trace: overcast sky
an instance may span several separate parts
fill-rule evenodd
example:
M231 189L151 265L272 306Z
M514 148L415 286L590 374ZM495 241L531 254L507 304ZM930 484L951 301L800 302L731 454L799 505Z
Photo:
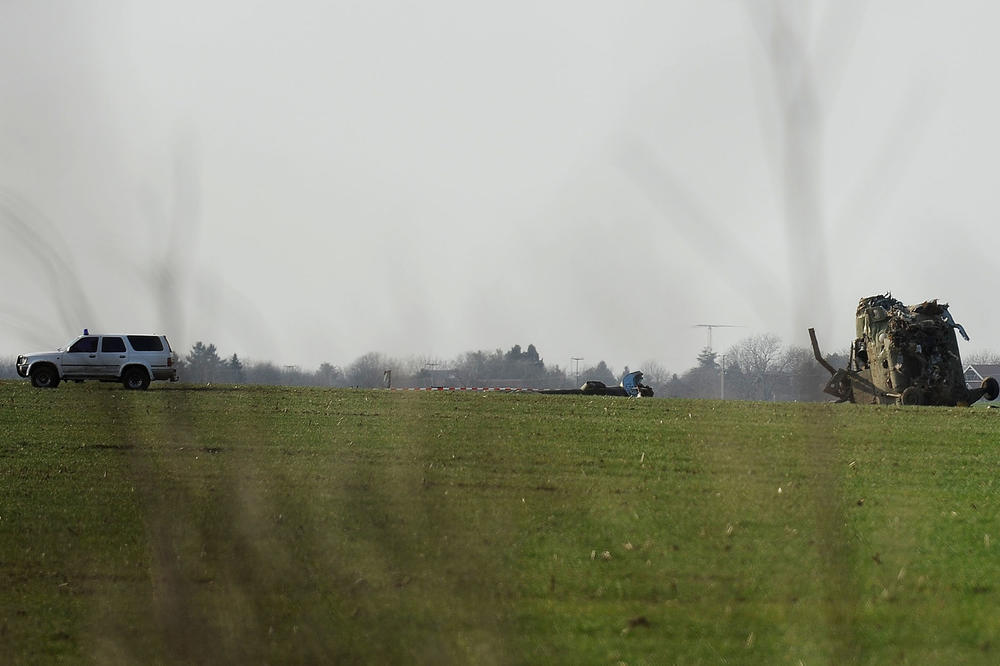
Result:
M996 167L1000 146L998 3L985 1L758 2L753 0L480 2L461 0L323 2L3 2L0 18L0 355L60 346L82 330L165 332L181 354L197 340L216 343L221 353L313 369L324 360L342 366L369 351L447 361L465 351L535 344L546 362L567 368L571 356L637 369L649 358L678 373L693 365L707 334L695 324L739 324L712 334L719 352L749 334L776 333L787 343L807 345L806 325L815 325L828 352L847 348L858 298L890 290L907 304L940 297L973 337L962 350L1000 349L1000 310L991 299L998 244Z

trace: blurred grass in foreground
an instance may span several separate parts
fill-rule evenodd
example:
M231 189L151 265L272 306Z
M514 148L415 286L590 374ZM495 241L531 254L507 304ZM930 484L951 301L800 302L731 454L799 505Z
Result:
M7 380L0 392L0 661L339 663L641 663L994 662L1000 645L1000 507L995 486L997 413L992 410L780 404L495 394L430 394L272 387L158 387L134 394L105 384L64 385L50 392Z

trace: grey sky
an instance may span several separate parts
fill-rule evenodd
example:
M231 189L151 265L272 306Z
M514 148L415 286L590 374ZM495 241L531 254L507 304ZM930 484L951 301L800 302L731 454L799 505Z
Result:
M0 272L0 355L61 344L82 329L164 331L182 353L197 339L216 343L222 353L312 368L325 361L344 365L367 351L448 359L464 351L535 344L547 362L567 367L570 355L635 367L652 358L678 372L691 366L706 337L697 323L743 324L746 328L715 332L719 351L747 335L773 331L787 343L806 344L804 322L815 325L827 350L843 348L853 336L853 311L859 297L889 290L906 302L942 297L974 338L964 349L1000 348L1000 312L989 300L997 239L995 165L1000 139L993 69L1000 53L994 34L1000 7L991 2L740 2L733 0L478 3L429 0L422 2L10 2L0 7ZM784 124L773 69L764 47L776 15L793 27L809 55L804 72L817 94L816 149L807 153L816 183L810 234L826 253L804 261L789 233L787 195L800 176L782 169ZM803 280L802 267L826 260L830 279ZM792 55L782 63L795 74L804 63ZM45 236L46 251L25 230Z

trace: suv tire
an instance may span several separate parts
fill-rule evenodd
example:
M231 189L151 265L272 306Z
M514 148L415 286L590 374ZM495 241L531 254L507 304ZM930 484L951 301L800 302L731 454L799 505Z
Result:
M150 377L144 369L136 367L129 367L122 373L122 383L125 388L129 390L143 390L147 389L150 383Z
M55 388L59 385L60 380L56 371L51 365L40 365L33 368L31 375L31 382L33 387L40 388Z

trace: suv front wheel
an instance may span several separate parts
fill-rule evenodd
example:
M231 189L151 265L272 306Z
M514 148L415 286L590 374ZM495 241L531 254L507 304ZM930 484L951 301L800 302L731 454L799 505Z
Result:
M56 388L60 382L57 372L52 366L46 365L39 365L32 369L31 375L31 381L33 387L40 388Z
M132 367L126 369L122 376L122 382L125 388L131 390L143 390L147 389L150 383L150 377L143 368Z

